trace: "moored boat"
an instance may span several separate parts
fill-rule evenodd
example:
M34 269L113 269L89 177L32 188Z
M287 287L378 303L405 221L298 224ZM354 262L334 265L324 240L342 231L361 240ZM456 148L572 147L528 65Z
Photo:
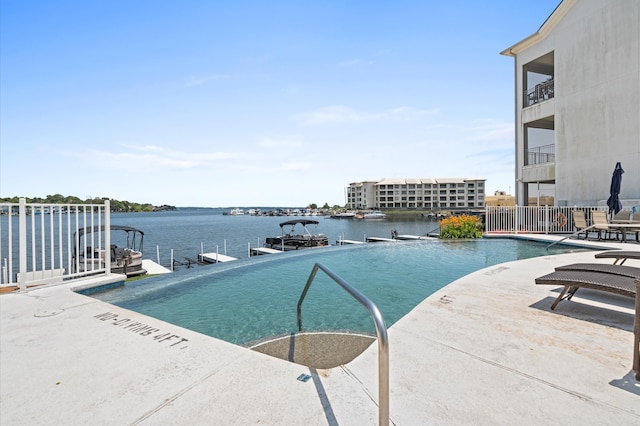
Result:
M126 226L111 225L110 230L112 231L110 248L111 272L115 273L124 274L128 277L146 274L146 270L142 268L143 243L144 233L138 229ZM105 242L104 236L95 237L91 234L105 232L105 226L81 228L74 236L74 245L72 262L75 273L89 273L93 271L98 272L106 268L106 250L100 247L93 247L95 243Z
M331 215L330 218L337 219L352 219L356 217L356 213L355 212L347 211L348 212L344 212L336 213Z
M317 226L319 222L315 220L301 219L297 219L280 223L280 227L283 235L275 237L268 237L265 241L265 247L280 250L296 250L302 248L329 246L328 238L322 234L311 233L308 228L309 224ZM302 226L301 232L296 229Z
M387 216L385 214L378 210L376 210L374 211L368 212L363 215L363 218L366 219L383 219Z
M228 213L231 215L243 215L245 214L243 209L239 208L234 208Z

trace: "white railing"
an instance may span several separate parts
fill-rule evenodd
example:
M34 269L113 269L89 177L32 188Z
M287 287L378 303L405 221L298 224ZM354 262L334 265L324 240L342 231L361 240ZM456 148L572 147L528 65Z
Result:
M104 262L97 267L91 261L88 265L86 260L81 263L79 253L86 252L87 247L110 247L110 232L104 232L104 239L99 232L96 236L86 236L81 244L78 231L83 228L104 226L106 230L110 230L110 204L108 199L104 204L57 204L27 203L22 197L18 203L0 203L0 260L1 264L0 285L18 285L21 291L25 291L28 285L35 285L57 283L69 279L89 275L111 273L111 250L105 250Z
M607 207L595 207L525 206L513 206L491 207L486 207L485 226L485 232L490 233L534 233L555 234L572 233L576 230L573 224L573 211L578 210L583 211L587 219L587 223L591 223L590 219L592 210L607 210Z

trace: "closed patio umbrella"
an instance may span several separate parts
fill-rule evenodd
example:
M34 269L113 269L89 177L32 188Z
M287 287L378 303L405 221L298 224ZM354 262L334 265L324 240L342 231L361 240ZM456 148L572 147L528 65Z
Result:
M613 216L618 213L622 209L622 205L619 196L621 187L622 175L624 171L621 166L621 162L617 162L612 177L610 189L610 195L607 201L607 205L609 208L609 213Z

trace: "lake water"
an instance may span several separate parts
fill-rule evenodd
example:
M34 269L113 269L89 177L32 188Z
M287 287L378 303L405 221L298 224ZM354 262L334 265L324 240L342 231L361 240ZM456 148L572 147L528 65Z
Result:
M147 213L119 213L111 215L111 223L138 228L144 232L144 257L157 261L157 252L160 251L160 264L169 267L172 248L175 259L183 261L186 257L195 258L203 245L204 252L216 252L227 255L238 258L248 258L248 246L254 247L263 246L266 237L281 235L280 223L297 217L276 216L222 215L230 209L179 209L174 211ZM304 217L320 221L316 231L327 236L332 246L340 239L364 241L365 237L373 236L389 238L394 229L400 234L423 235L438 229L438 222L417 216L404 219L366 220L344 219L332 219L327 216ZM312 224L309 229L312 233L315 228Z
M202 247L207 254L216 252L241 259L248 257L248 246L254 247L263 246L266 237L282 235L279 223L302 216L293 217L279 216L223 215L229 208L180 208L174 211L129 213L111 213L111 224L134 227L144 232L144 258L154 260L167 267L171 267L171 249L175 260L183 262L188 258L195 259ZM317 233L325 234L332 245L340 238L363 241L366 236L390 237L395 228L399 233L421 235L438 228L438 223L418 216L403 220L363 220L331 219L325 216L303 218L319 220ZM9 216L3 214L0 218L0 257L6 258L8 251L8 226ZM18 221L16 216L12 221L13 251L18 249ZM43 218L47 225L52 218L57 226L58 215L47 216ZM41 241L39 232L34 242L39 253ZM42 217L34 221L36 230L40 232ZM18 269L18 255L14 253L14 271ZM66 237L63 241L63 253L67 250ZM30 233L32 221L27 219L27 227ZM66 216L62 227L66 236ZM112 233L112 238L119 238L118 233ZM312 233L315 227L310 225L309 229ZM119 241L113 241L119 245L124 245ZM45 243L50 244L47 235Z

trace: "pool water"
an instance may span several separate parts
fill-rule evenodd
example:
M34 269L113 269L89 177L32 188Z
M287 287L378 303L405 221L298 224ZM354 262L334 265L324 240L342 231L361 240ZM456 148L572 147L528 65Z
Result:
M479 239L460 241L426 240L403 243L380 243L304 250L260 257L187 270L131 282L122 287L91 295L97 299L239 345L273 336L297 332L297 303L314 264L319 261L367 296L379 307L388 328L427 297L452 281L477 270L500 263L539 256L582 250L558 245L545 251L546 244L507 239ZM375 328L367 310L322 272L318 272L302 306L302 320L305 331L319 330L350 331L375 335Z

